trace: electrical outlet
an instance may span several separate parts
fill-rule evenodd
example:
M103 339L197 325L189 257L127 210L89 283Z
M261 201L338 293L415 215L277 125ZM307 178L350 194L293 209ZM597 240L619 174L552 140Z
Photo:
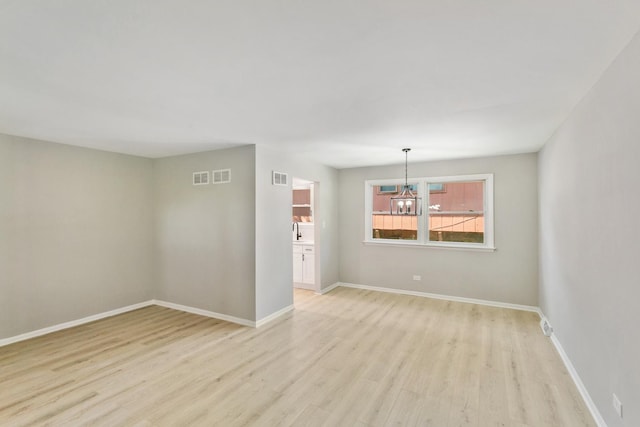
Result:
M618 398L614 392L613 397L613 406L616 412L621 419L623 416L623 410L621 401Z
M421 281L421 276L419 275L413 275L413 280L416 281Z

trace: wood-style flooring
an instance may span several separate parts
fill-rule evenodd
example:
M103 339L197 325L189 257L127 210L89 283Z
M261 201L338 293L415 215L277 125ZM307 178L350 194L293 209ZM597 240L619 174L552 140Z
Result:
M531 427L550 426L596 426L550 340L542 335L536 313L339 287L323 297L304 290L295 290L295 310L257 329L155 306L149 307L0 348L0 426L40 425L167 426L483 426Z

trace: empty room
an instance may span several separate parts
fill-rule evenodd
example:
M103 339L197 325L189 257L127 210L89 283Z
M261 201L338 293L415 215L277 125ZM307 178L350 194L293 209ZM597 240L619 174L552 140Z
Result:
M371 426L640 427L639 309L640 207L640 4L637 0L524 2L454 0L346 1L158 1L0 0L0 426Z

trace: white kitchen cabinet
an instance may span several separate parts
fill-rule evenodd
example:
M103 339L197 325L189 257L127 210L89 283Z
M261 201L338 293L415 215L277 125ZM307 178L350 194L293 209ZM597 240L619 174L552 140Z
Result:
M303 249L303 255L302 282L306 284L314 285L315 278L314 259L314 253L313 246L308 247L306 245Z
M314 289L315 276L314 259L314 246L307 244L303 245L299 244L293 244L293 282L296 287L310 289Z
M302 252L298 253L295 252L295 247L294 245L293 262L293 283L301 283L303 279L303 256Z

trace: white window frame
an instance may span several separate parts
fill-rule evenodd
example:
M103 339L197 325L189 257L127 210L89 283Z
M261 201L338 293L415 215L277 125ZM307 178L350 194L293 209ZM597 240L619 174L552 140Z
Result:
M449 248L491 251L495 251L494 238L494 193L493 174L474 174L472 175L465 175L409 178L408 183L418 183L418 196L422 198L423 208L423 214L418 217L418 231L416 240L380 239L374 239L372 235L372 221L373 187L381 185L404 185L404 179L384 179L366 180L364 184L365 207L364 236L364 244L441 248ZM484 182L483 200L484 216L484 243L457 242L437 242L428 240L429 214L429 199L428 184L441 183L466 182L479 181Z

